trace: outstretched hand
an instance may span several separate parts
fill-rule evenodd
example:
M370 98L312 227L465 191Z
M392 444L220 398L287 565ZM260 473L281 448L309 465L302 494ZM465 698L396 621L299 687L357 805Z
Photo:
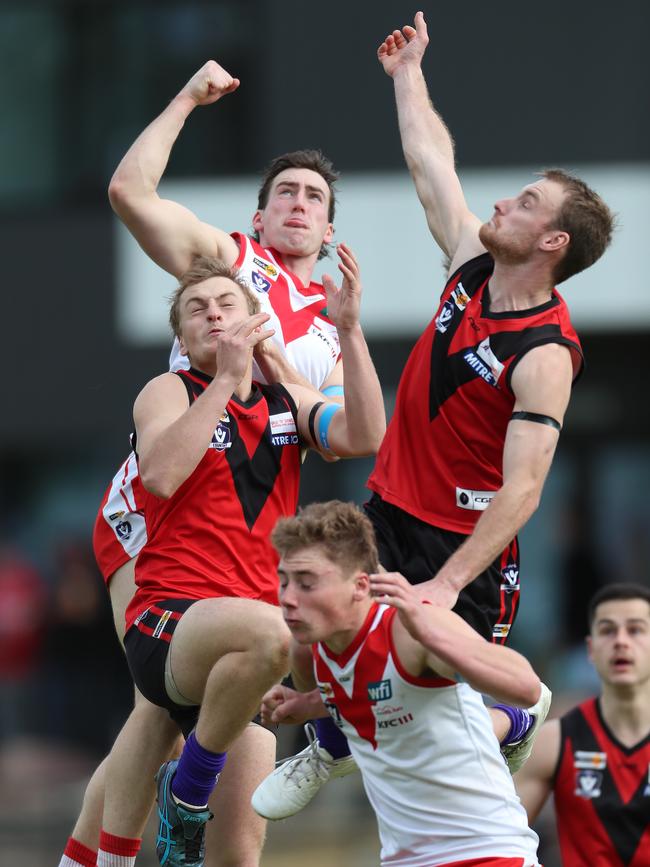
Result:
M208 105L214 103L223 96L236 90L239 86L240 80L233 77L214 60L209 60L190 79L183 89L198 105Z
M400 30L395 30L385 38L379 47L377 53L378 58L385 72L392 77L398 68L410 64L419 66L429 41L427 26L422 11L417 11L414 21L415 26L406 25Z
M322 278L327 300L327 308L328 314L339 332L352 329L359 323L361 292L360 270L353 253L345 244L339 244L336 249L340 260L338 267L343 275L343 280L340 289L336 286L331 276L324 274Z

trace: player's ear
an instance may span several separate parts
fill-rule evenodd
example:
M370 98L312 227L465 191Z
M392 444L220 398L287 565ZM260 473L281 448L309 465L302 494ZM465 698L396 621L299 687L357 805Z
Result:
M260 210L256 210L253 216L252 221L252 226L255 232L259 233L263 227L263 212Z
M323 238L323 243L329 244L333 239L335 231L332 223L328 223L328 225Z
M179 344L179 351L182 356L188 356L188 350L185 344L184 343L182 336L178 336Z
M368 574L364 572L359 572L354 577L353 601L361 601L370 595L370 580Z

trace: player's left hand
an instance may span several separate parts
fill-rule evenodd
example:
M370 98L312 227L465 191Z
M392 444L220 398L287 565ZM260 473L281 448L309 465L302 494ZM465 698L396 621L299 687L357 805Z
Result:
M340 261L338 266L343 276L343 281L339 290L331 276L324 274L322 279L327 299L327 306L328 314L339 332L352 329L359 324L360 304L362 291L359 266L354 255L348 246L342 243L337 246L337 251Z
M369 575L371 595L381 604L387 604L397 609L401 621L411 636L421 642L429 625L422 596L418 591L418 586L411 585L404 576L396 572L392 573L384 572Z

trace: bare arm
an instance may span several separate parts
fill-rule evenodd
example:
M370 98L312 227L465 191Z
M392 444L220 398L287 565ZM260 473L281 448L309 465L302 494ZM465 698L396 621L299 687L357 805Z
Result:
M343 243L336 248L340 258L339 268L343 276L341 288L337 288L330 276L324 274L323 281L328 301L328 312L338 331L341 349L341 356L346 385L345 404L343 408L329 400L319 409L314 418L316 433L326 430L327 446L320 436L319 447L340 457L352 457L376 453L384 434L386 425L382 391L359 321L361 286L358 266L352 253ZM298 426L305 442L312 443L308 421L314 403L322 400L322 395L290 384L289 388L299 405ZM327 426L323 422L333 405L339 407Z
M542 726L533 747L531 756L514 776L515 788L527 813L529 824L534 822L552 791L555 769L559 758L561 745L561 732L559 720L550 720Z
M393 634L396 649L402 663L411 674L420 675L427 667L443 676L452 677L459 673L474 689L507 703L528 707L538 700L541 688L540 681L525 657L508 647L488 642L455 613L439 606L422 603L421 596L400 573L379 573L371 577L371 591L378 601L395 607L399 613L394 623Z
M164 374L148 383L135 401L134 410L140 475L145 488L158 497L170 498L196 468L208 448L217 421L222 414L231 396L243 378L252 355L252 347L260 340L266 339L272 332L261 330L260 326L269 318L267 314L255 314L241 324L221 334L217 347L218 373L200 396L188 407L187 393L179 377L172 373Z
M537 508L559 437L559 432L545 424L520 420L510 422L505 439L503 458L503 485L479 519L472 533L431 580L419 585L422 595L450 608L454 605L459 592L493 562L509 543ZM570 353L566 347L556 344L548 344L531 350L518 364L513 374L511 384L516 400L514 409L549 416L562 423L569 399L573 372Z
M143 249L160 267L178 277L188 269L193 258L198 255L213 255L232 265L238 254L237 244L227 233L202 222L188 209L174 202L160 198L156 190L166 167L173 146L189 114L197 105L208 105L237 89L240 80L234 78L214 61L208 61L190 80L166 108L144 131L136 140L122 160L114 174L109 187L109 197L113 208Z
M478 238L479 220L468 209L455 167L453 142L447 127L432 105L421 68L421 62L428 43L427 27L422 12L415 15L415 27L407 26L390 34L378 49L378 58L386 73L393 78L400 133L405 159L426 215L428 225L433 237L451 262L451 269L485 250Z

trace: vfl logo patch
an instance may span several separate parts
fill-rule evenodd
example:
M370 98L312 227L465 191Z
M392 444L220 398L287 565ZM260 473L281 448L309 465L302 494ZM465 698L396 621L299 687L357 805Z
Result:
M120 540L128 540L132 533L132 524L128 521L120 521L115 527L115 532L117 536Z
M253 271L251 276L252 288L260 292L268 292L271 286L270 280L265 277L257 271Z
M368 683L367 689L369 701L373 702L384 701L392 698L392 687L390 679L386 679L378 682Z
M230 419L227 411L224 410L214 431L209 447L221 451L231 447L232 443L230 430L228 426Z
M444 301L444 303L435 321L436 329L441 333L445 333L450 324L454 313L454 303L450 300Z
M602 779L603 775L601 771L591 770L581 770L576 775L576 785L574 794L585 799L593 799L601 796Z
M507 593L518 592L520 588L519 579L519 570L517 564L508 564L502 571L502 575L504 582L501 586L501 590Z
M254 257L253 262L265 275L273 281L277 280L279 273L278 269L270 262L264 259L258 257Z

